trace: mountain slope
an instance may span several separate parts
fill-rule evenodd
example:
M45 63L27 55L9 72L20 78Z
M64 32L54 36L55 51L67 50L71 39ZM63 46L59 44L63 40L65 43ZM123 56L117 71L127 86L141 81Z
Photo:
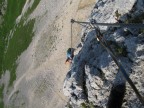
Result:
M1 76L0 83L1 87L0 92L2 94L0 97L0 102L1 108L13 108L11 107L18 108L63 108L67 102L67 98L63 95L62 90L63 80L67 71L70 68L64 64L66 58L65 53L69 46L70 34L70 19L74 17L77 19L86 19L90 12L92 7L94 6L95 0L91 0L90 4L85 6L86 0L60 0L32 0L20 1L16 0L15 2L8 0L5 4L5 13L2 17L4 20L1 27L2 34L1 38L2 46L3 53L0 59L1 62L0 65L2 65L0 70ZM76 34L74 38L75 42L78 43L76 39L82 29L76 25L75 34ZM82 5L84 5L82 9L78 8ZM84 13L81 15L80 11Z

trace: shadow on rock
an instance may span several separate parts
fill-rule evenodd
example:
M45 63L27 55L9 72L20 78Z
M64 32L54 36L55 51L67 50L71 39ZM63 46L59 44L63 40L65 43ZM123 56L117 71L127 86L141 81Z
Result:
M125 83L124 84L118 85L114 87L113 86L110 94L109 99L107 106L107 108L121 108L123 101L123 100L125 93L126 88Z

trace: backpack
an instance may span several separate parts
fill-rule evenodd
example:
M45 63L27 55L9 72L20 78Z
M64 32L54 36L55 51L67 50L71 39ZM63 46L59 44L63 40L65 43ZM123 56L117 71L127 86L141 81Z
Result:
M73 59L72 58L72 48L69 48L67 51L67 58Z

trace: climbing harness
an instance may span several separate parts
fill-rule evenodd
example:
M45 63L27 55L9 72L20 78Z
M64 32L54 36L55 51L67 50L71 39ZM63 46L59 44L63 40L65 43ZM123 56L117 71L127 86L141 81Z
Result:
M140 94L138 90L132 81L127 74L121 63L118 61L115 55L115 54L111 48L108 44L107 42L103 37L101 31L100 33L100 28L97 26L102 26L117 27L123 27L138 28L144 28L144 24L125 24L119 23L121 24L117 23L97 23L95 22L97 21L93 20L90 22L84 22L76 21L72 19L71 22L74 23L74 22L80 24L87 24L91 26L95 31L97 35L96 37L98 38L100 43L107 51L111 56L114 61L119 68L123 75L130 85L134 91L141 103L144 105L144 99Z

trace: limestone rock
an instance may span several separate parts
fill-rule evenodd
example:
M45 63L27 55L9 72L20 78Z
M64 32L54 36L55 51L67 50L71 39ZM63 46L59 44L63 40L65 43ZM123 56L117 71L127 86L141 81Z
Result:
M110 97L113 94L112 91L116 87L121 87L122 84L122 94L126 93L125 94L124 99L123 108L131 107L132 108L137 108L141 105L139 101L131 87L127 84L125 79L115 63L109 54L97 40L96 37L97 33L93 29L89 30L85 30L82 37L82 46L77 50L80 50L76 54L73 61L71 69L68 73L66 78L64 82L64 89L63 87L64 94L70 98L70 102L79 106L84 102L92 102L94 106L98 106L99 107L104 108L108 105ZM143 67L144 53L143 36L142 32L138 29L124 28L100 27L101 30L106 30L103 33L103 37L106 39L110 46L117 56L117 58L121 63L124 68L136 86L139 90L141 94L144 94L143 80L144 72L143 74L144 69ZM142 8L143 1L141 0L98 0L92 12L90 19L94 19L98 22L102 22L113 23L117 22L115 19L115 11L117 10L121 15L120 20L124 21L129 20L134 21L125 16L129 15L135 18L136 13L140 14L144 13L140 11L144 8ZM126 91L124 90L126 85Z

